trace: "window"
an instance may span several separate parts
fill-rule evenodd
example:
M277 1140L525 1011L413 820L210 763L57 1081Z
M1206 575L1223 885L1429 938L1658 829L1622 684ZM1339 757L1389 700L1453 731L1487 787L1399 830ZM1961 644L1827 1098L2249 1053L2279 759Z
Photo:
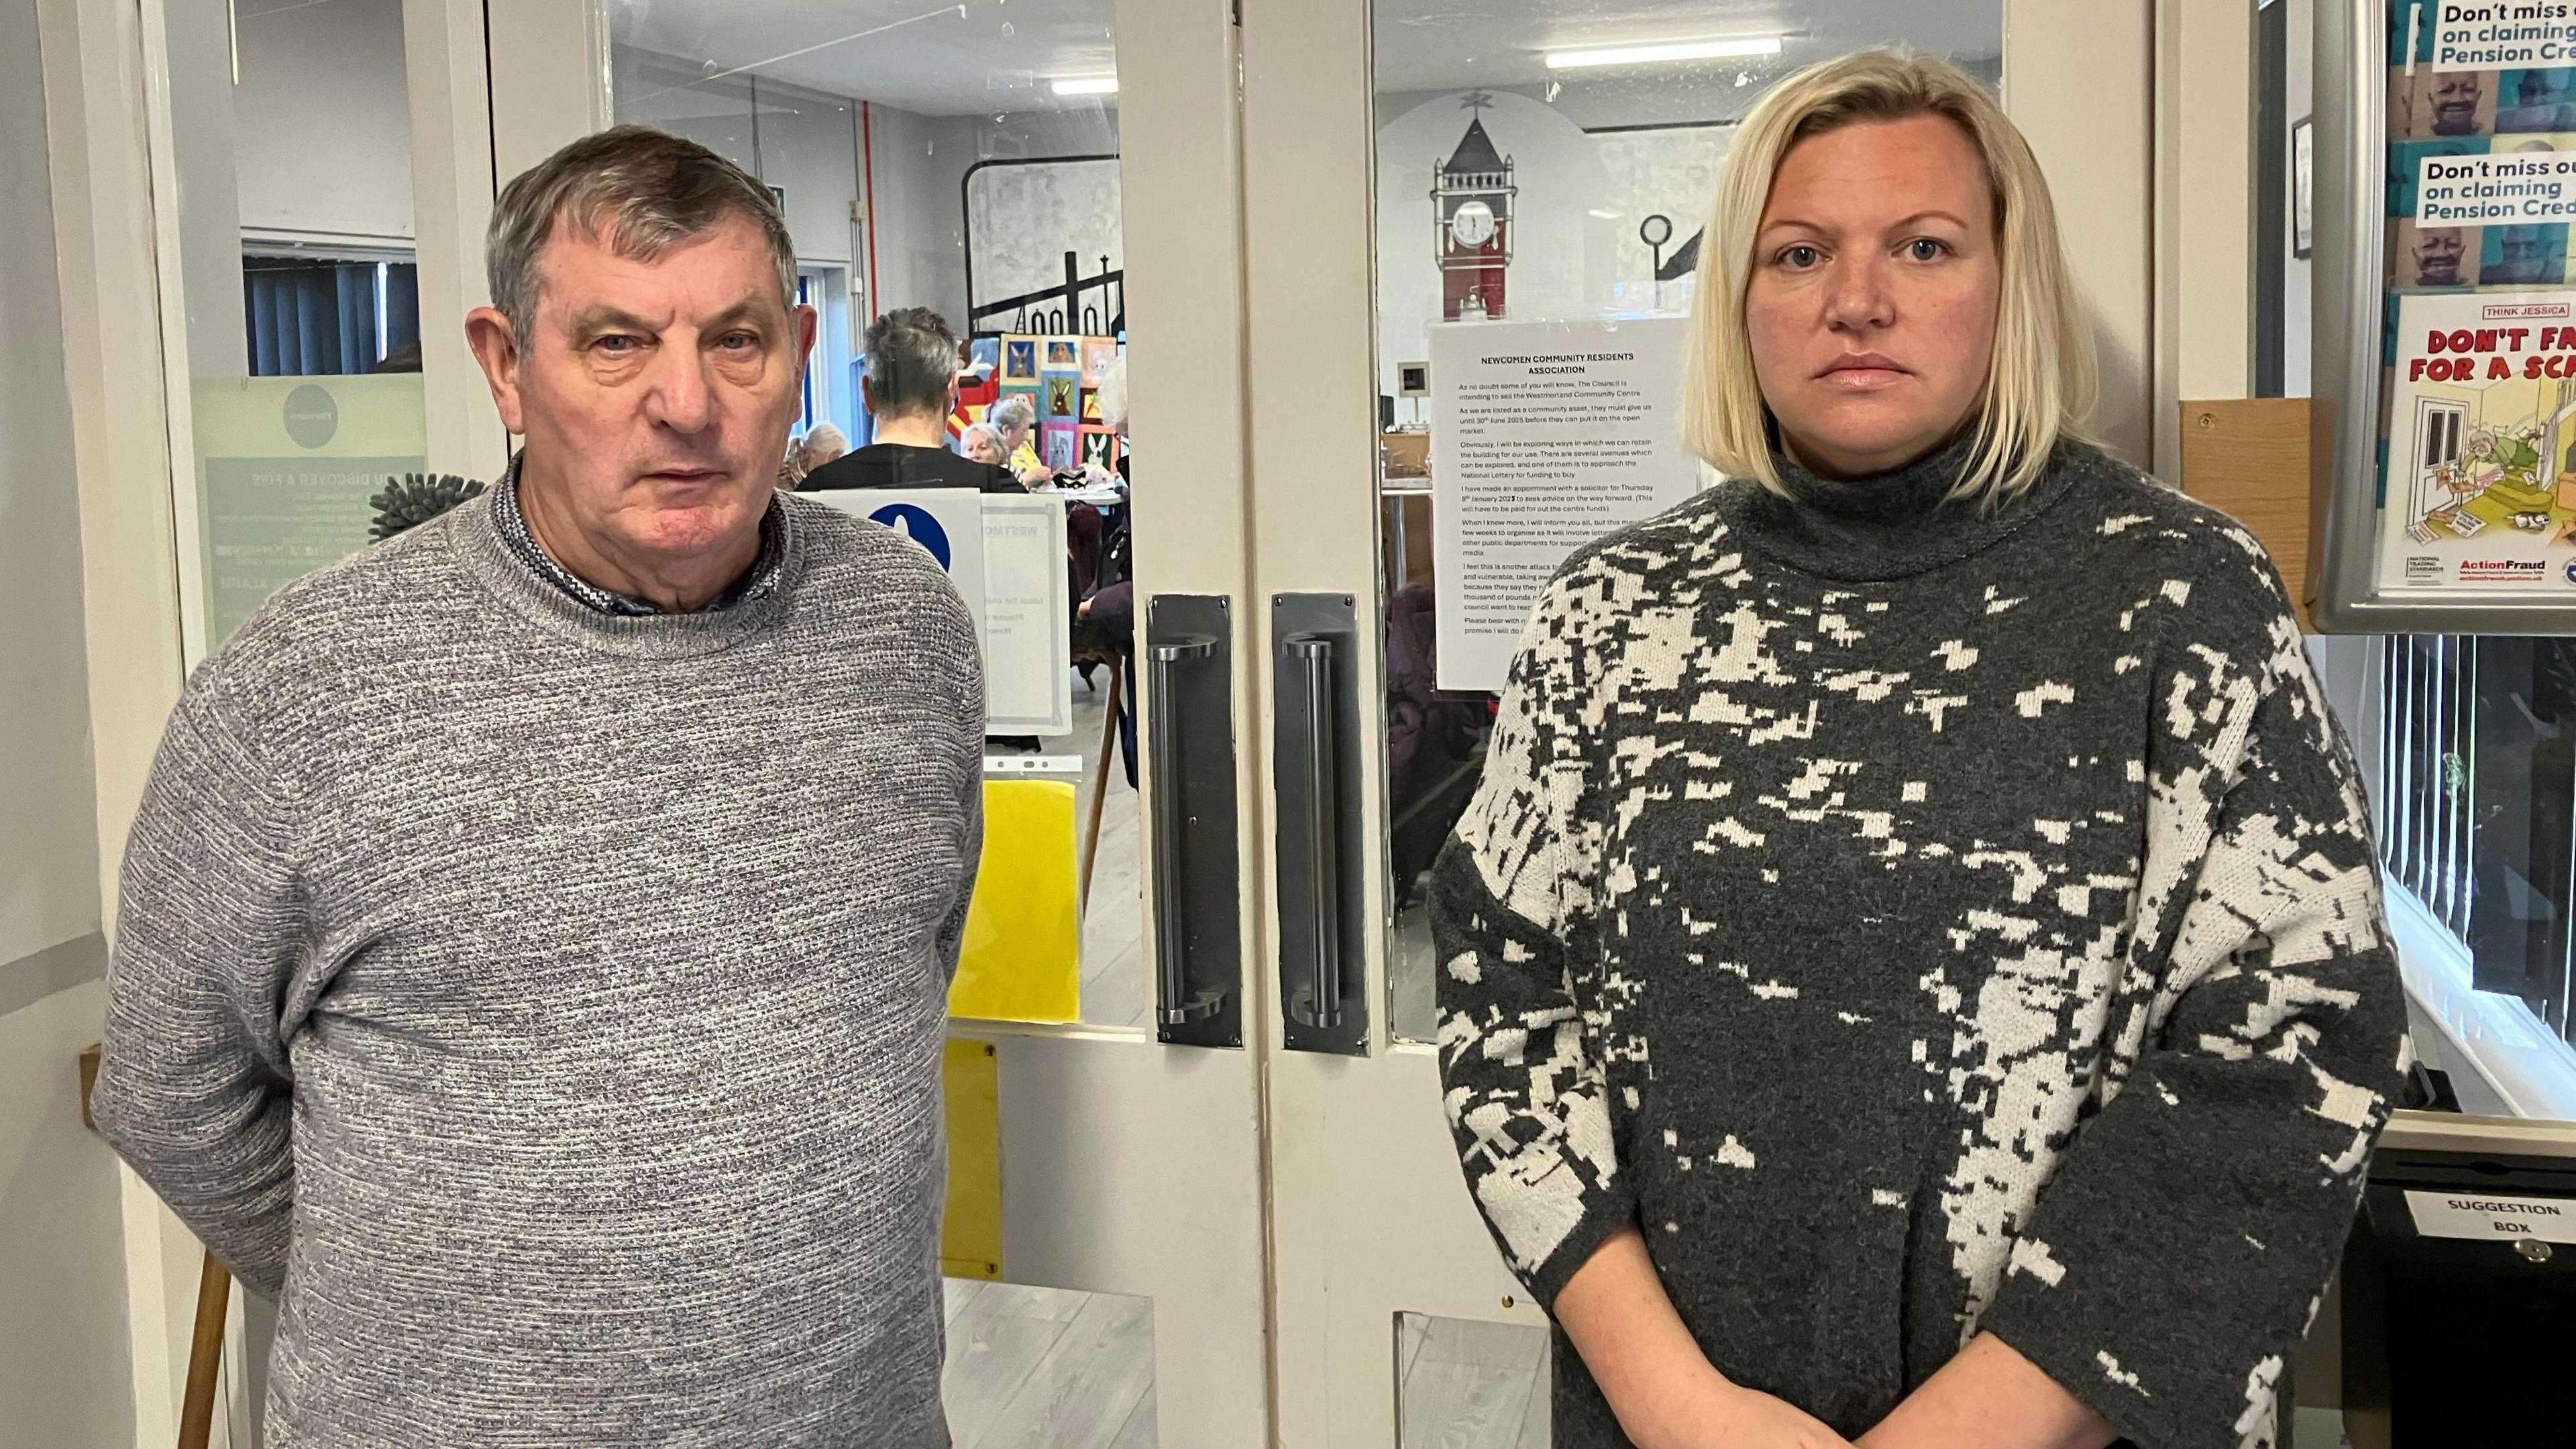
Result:
M815 308L817 328L804 383L803 412L796 429L800 435L819 424L832 423L854 440L866 430L849 361L853 355L848 268L833 264L801 263L798 276L797 302Z
M800 436L827 419L817 412L815 369L810 361L803 378L800 416L795 432ZM796 303L800 306L814 306L819 314L821 309L818 305L819 280L812 272L800 272L797 283Z
M2518 998L2560 1038L2575 1041L2576 943L2570 932L2571 902L2576 902L2576 639L2413 635L2384 640L2378 707L2377 833L2390 881L2411 891L2471 951L2475 988Z
M410 262L328 259L250 254L242 259L249 376L263 377L341 375L420 370L417 266Z

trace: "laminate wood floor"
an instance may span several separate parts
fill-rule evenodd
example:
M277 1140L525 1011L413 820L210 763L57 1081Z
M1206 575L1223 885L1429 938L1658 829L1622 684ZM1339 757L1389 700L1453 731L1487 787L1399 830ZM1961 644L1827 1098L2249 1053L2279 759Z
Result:
M1398 1316L1399 1449L1550 1449L1549 1334L1545 1328L1408 1314Z
M948 1341L942 1392L955 1449L1151 1449L1156 1444L1152 1304L1148 1298L1088 1293L950 1278L945 1282Z
M1157 1444L1152 1302L1148 1299L951 1278L945 1281L948 1343L943 1389L955 1449L1152 1449ZM1549 1449L1548 1332L1542 1328L1403 1314L1395 1324L1400 1423L1398 1449Z

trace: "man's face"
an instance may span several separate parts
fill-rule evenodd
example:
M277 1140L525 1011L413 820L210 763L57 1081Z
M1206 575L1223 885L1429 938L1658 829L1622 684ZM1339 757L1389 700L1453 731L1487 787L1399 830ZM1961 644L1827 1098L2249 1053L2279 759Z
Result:
M2438 134L2465 134L2474 129L2482 92L2479 76L2474 72L2447 72L2437 80L2433 102L2435 128Z
M2459 284L2459 265L2465 250L2464 240L2458 228L2436 228L2420 231L2417 236L2415 251L2419 286L2450 286Z
M813 309L787 305L775 256L760 226L737 216L671 246L651 262L620 255L559 220L539 258L537 297L525 337L483 348L484 361L504 424L527 439L527 477L542 479L583 532L605 553L679 560L722 550L756 529L769 503L789 430L799 413L801 372L816 329Z

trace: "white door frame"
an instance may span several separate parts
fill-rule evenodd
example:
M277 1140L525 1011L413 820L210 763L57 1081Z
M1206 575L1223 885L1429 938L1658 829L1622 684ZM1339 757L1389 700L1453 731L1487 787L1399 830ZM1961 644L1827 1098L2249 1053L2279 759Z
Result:
M1241 929L1244 1049L1161 1046L1149 1034L957 1024L959 1032L997 1040L1003 1141L1005 1272L1013 1282L1153 1296L1159 1441L1165 1445L1259 1445L1269 1437L1261 1069L1256 1046L1267 1030L1255 920L1247 903ZM1154 593L1220 595L1237 621L1250 617L1243 300L1235 31L1228 0L1115 0L1130 407L1140 473L1133 530L1140 630ZM1232 640L1238 860L1245 882L1267 868L1255 773L1254 640L1247 629ZM1154 870L1146 870L1145 961L1155 955ZM1140 710L1140 766L1151 759L1152 712ZM1145 770L1140 808L1150 821L1157 781Z
M1345 592L1360 600L1367 920L1388 922L1376 431L1375 202L1370 16L1367 0L1245 0L1244 143L1256 574L1259 593ZM1397 1415L1393 1317L1399 1312L1543 1325L1472 1207L1441 1110L1435 1050L1389 1039L1386 931L1369 932L1366 971L1374 1043L1365 1059L1284 1051L1273 1028L1269 1077L1278 1444L1373 1449L1392 1445ZM2105 357L2101 431L2122 453L2148 465L2156 409L2154 236L2154 8L2175 0L2006 0L2005 99L2046 168ZM1266 964L1277 961L1279 902L1264 870ZM1262 997L1279 1000L1275 968L1265 972Z

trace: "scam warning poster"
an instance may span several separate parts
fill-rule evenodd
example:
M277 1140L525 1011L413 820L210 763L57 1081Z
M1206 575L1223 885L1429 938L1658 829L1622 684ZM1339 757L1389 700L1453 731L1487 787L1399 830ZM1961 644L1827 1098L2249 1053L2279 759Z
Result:
M2398 300L2396 373L2389 420L2389 463L2382 493L2378 585L2382 591L2576 594L2576 290L2405 295Z

